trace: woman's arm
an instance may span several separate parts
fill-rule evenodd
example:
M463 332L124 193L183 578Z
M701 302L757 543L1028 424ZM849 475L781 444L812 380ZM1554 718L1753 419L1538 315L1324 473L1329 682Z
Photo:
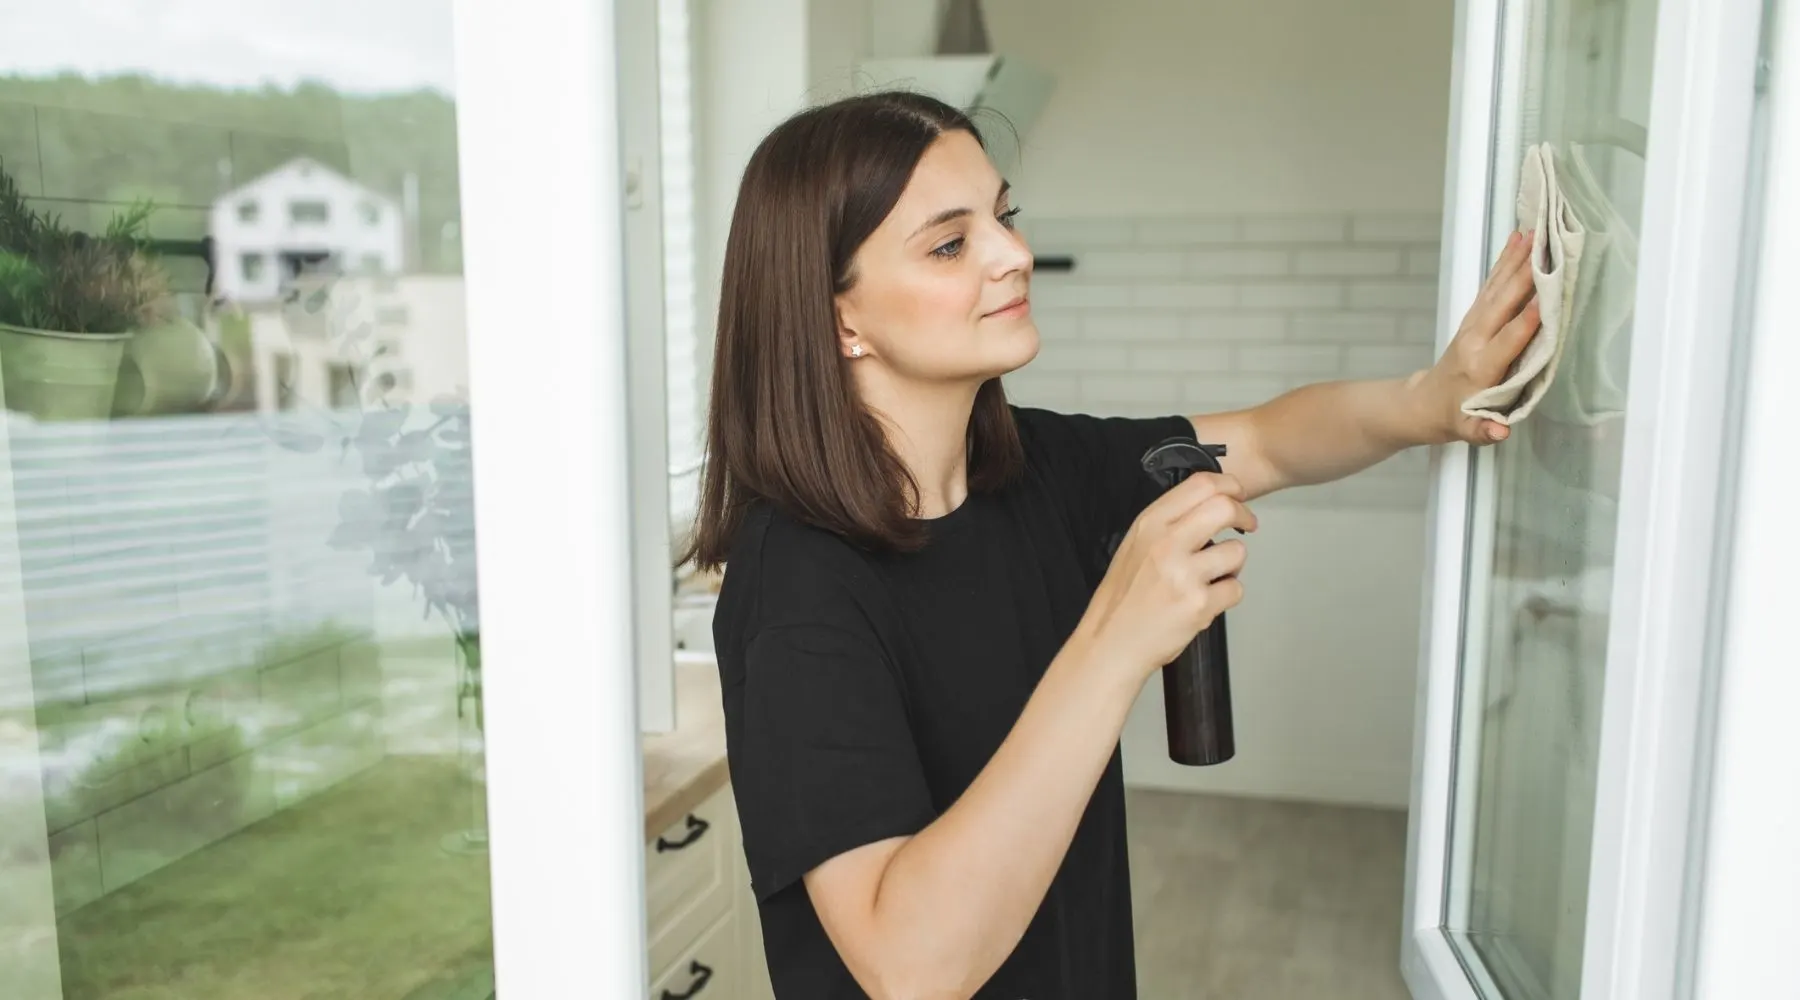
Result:
M1499 382L1539 328L1529 263L1530 239L1515 233L1443 356L1432 367L1402 379L1330 382L1304 386L1251 409L1190 417L1199 441L1228 445L1223 468L1243 481L1251 499L1284 488L1332 481L1353 474L1410 447L1458 441L1488 445L1509 435L1505 425L1461 414L1462 401Z
M1128 533L1078 628L1052 662L1002 745L957 801L917 835L870 844L833 857L804 876L805 887L830 939L863 989L878 1000L969 998L1012 952L1043 900L1123 730L1128 713L1148 677L1216 616L1242 598L1235 575L1243 565L1245 547L1234 539L1207 548L1207 542L1230 526L1254 531L1255 519L1238 500L1242 488L1229 477L1195 476L1149 505Z

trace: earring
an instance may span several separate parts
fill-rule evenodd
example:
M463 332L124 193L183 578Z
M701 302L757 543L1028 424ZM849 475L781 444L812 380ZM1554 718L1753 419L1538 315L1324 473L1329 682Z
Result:
M851 357L856 358L862 357L863 351L862 345L858 344L852 346L850 353Z

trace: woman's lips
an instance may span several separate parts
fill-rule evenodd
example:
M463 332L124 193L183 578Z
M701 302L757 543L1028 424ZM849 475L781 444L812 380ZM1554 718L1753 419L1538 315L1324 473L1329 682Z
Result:
M987 318L1011 318L1024 315L1029 312L1029 300L1025 297L1019 297L1001 308L988 314Z

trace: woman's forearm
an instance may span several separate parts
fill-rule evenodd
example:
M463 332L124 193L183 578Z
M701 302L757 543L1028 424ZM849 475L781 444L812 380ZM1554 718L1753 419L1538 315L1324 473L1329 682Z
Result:
M872 928L886 951L884 965L901 979L894 992L908 997L967 997L992 975L1014 948L1040 906L1111 755L1139 690L1119 680L1133 672L1094 664L1089 646L1076 638L1055 657L1015 725L987 765L952 807L902 846L891 859L877 889Z
M1285 488L1333 481L1361 471L1409 447L1432 443L1442 437L1432 420L1433 412L1416 390L1424 372L1402 379L1324 382L1303 386L1251 409L1214 416L1196 416L1191 419L1202 439L1238 440L1238 460L1255 484L1255 496Z

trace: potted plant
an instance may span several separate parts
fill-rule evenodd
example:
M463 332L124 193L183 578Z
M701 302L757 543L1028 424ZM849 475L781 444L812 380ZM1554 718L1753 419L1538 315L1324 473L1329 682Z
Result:
M127 343L136 331L161 325L174 316L165 273L142 248L151 205L141 203L117 215L102 234L92 235L67 229L58 217L33 210L8 173L0 169L0 364L6 407L45 420L105 419L112 412L115 387Z
M336 549L366 551L370 557L369 571L385 585L405 580L413 586L426 616L436 616L447 625L455 646L457 663L456 714L466 728L457 741L471 785L471 821L469 827L445 837L445 847L459 852L485 849L486 837L481 740L483 736L482 668L472 503L469 408L461 394L436 399L426 414L416 414L411 403L383 401L359 411L356 425L337 435L341 450L359 452L368 487L344 493L339 504L340 519L328 542ZM316 439L306 436L293 443L306 448Z

